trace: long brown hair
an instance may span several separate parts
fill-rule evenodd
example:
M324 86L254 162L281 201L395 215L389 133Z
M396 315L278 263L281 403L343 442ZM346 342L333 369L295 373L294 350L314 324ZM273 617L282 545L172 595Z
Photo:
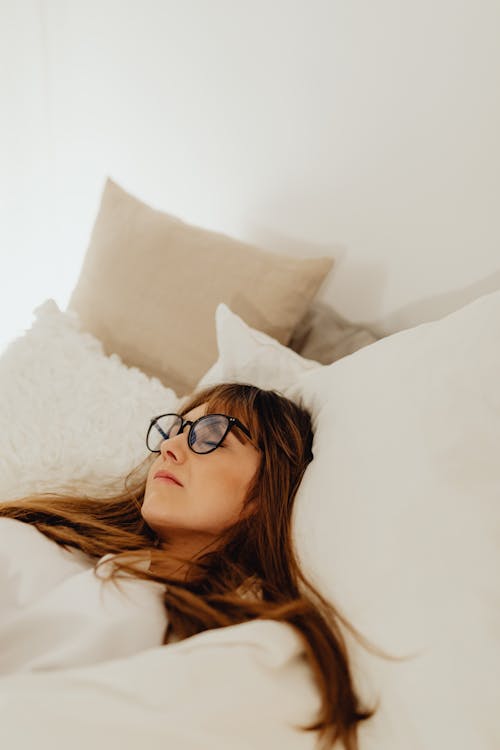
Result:
M289 623L301 635L321 697L320 713L313 725L297 728L306 731L319 731L320 748L329 748L339 739L347 750L358 750L357 729L359 723L372 717L376 709L363 708L355 691L345 641L339 626L339 620L369 649L387 658L392 659L368 642L345 618L335 606L321 595L300 569L292 538L291 518L294 499L307 465L313 459L311 418L308 412L276 392L263 390L251 385L223 384L196 393L182 408L183 414L202 404L207 404L207 412L222 412L237 417L248 427L262 456L260 465L248 491L244 507L251 503L255 510L220 535L215 549L189 562L191 574L184 581L174 580L161 570L169 559L168 544L159 549L159 539L141 516L145 485L144 469L151 465L152 454L126 477L124 491L112 498L95 498L45 493L1 504L0 514L34 525L46 536L66 548L76 548L96 559L112 552L115 566L109 578L115 579L119 573L167 584L164 597L169 623L163 643L167 643L171 631L181 640L202 631L258 619L271 619ZM131 550L137 558L151 560L149 571L129 563ZM258 591L258 595L242 596L241 590Z

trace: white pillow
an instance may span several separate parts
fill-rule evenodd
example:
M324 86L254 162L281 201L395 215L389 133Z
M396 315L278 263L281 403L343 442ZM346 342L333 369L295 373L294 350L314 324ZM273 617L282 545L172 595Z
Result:
M81 489L90 493L111 494L128 472L149 454L144 440L150 416L177 409L178 399L172 390L164 387L157 378L149 378L138 369L126 367L117 355L105 356L101 343L90 334L81 332L76 313L60 311L54 300L49 299L34 310L36 318L31 328L7 347L0 360L0 500L6 500L32 493L52 490L69 491Z
M475 748L490 750L500 747L499 695L500 629L498 620L500 553L500 296L499 292L483 297L446 318L389 336L328 366L311 369L306 361L301 374L297 355L276 342L272 346L226 311L218 320L218 379L247 379L262 387L279 389L311 410L315 427L314 458L305 475L295 504L294 527L298 552L305 569L324 592L365 635L393 654L418 654L408 662L386 662L364 651L347 635L358 687L367 701L380 696L381 706L374 719L361 726L361 750L413 748ZM296 377L293 386L286 377L287 360ZM233 351L229 367L225 369L226 355Z
M268 387L269 373L268 363L272 362L272 372L273 388L283 389L294 383L298 375L306 371L317 369L321 367L319 363L302 357L287 347L280 344L272 337L251 327L237 315L231 311L227 305L220 303L217 308L215 317L217 341L219 356L215 363L197 384L196 390L222 382L247 382L263 388Z

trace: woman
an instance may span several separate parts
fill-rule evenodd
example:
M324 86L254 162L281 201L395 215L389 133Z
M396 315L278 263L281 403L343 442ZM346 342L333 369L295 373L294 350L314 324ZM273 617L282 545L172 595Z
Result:
M147 433L147 445L152 454L146 459L147 479L129 481L145 468L143 464L128 477L123 494L99 501L48 494L2 504L0 515L32 524L43 534L65 548L114 561L112 579L125 575L164 584L163 602L169 617L164 642L182 639L203 631L261 618L289 622L303 638L322 699L321 711L316 723L303 731L319 731L325 749L340 739L347 750L357 749L357 725L375 713L361 708L353 686L345 644L337 620L341 620L366 645L367 641L322 597L300 570L292 543L291 516L294 499L306 467L313 457L310 414L276 392L262 390L251 385L223 384L197 392L181 410L181 415L162 415L152 420ZM134 563L146 560L146 567Z

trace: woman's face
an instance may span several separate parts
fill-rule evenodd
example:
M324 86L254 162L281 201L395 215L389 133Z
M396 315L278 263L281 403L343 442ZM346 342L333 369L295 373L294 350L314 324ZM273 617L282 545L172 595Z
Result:
M248 489L260 463L260 452L249 442L242 443L236 436L237 426L232 429L218 448L207 454L197 454L188 447L187 436L190 427L186 426L183 432L162 442L161 451L148 471L142 514L145 521L161 538L186 551L209 542L214 537L237 521ZM193 421L206 414L206 403L184 414L184 419ZM180 484L168 479L154 476L159 472L169 472Z

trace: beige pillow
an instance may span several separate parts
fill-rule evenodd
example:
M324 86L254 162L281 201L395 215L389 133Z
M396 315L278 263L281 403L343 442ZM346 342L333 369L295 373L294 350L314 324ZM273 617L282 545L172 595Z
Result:
M302 318L333 263L333 258L298 259L267 252L224 235L193 226L150 207L129 194L108 178L105 185L99 211L78 281L68 306L79 315L83 328L101 340L107 354L117 353L127 365L138 367L148 375L157 377L180 396L191 391L204 373L217 360L217 351L214 318L217 305L222 301L252 326L287 344L297 324Z

